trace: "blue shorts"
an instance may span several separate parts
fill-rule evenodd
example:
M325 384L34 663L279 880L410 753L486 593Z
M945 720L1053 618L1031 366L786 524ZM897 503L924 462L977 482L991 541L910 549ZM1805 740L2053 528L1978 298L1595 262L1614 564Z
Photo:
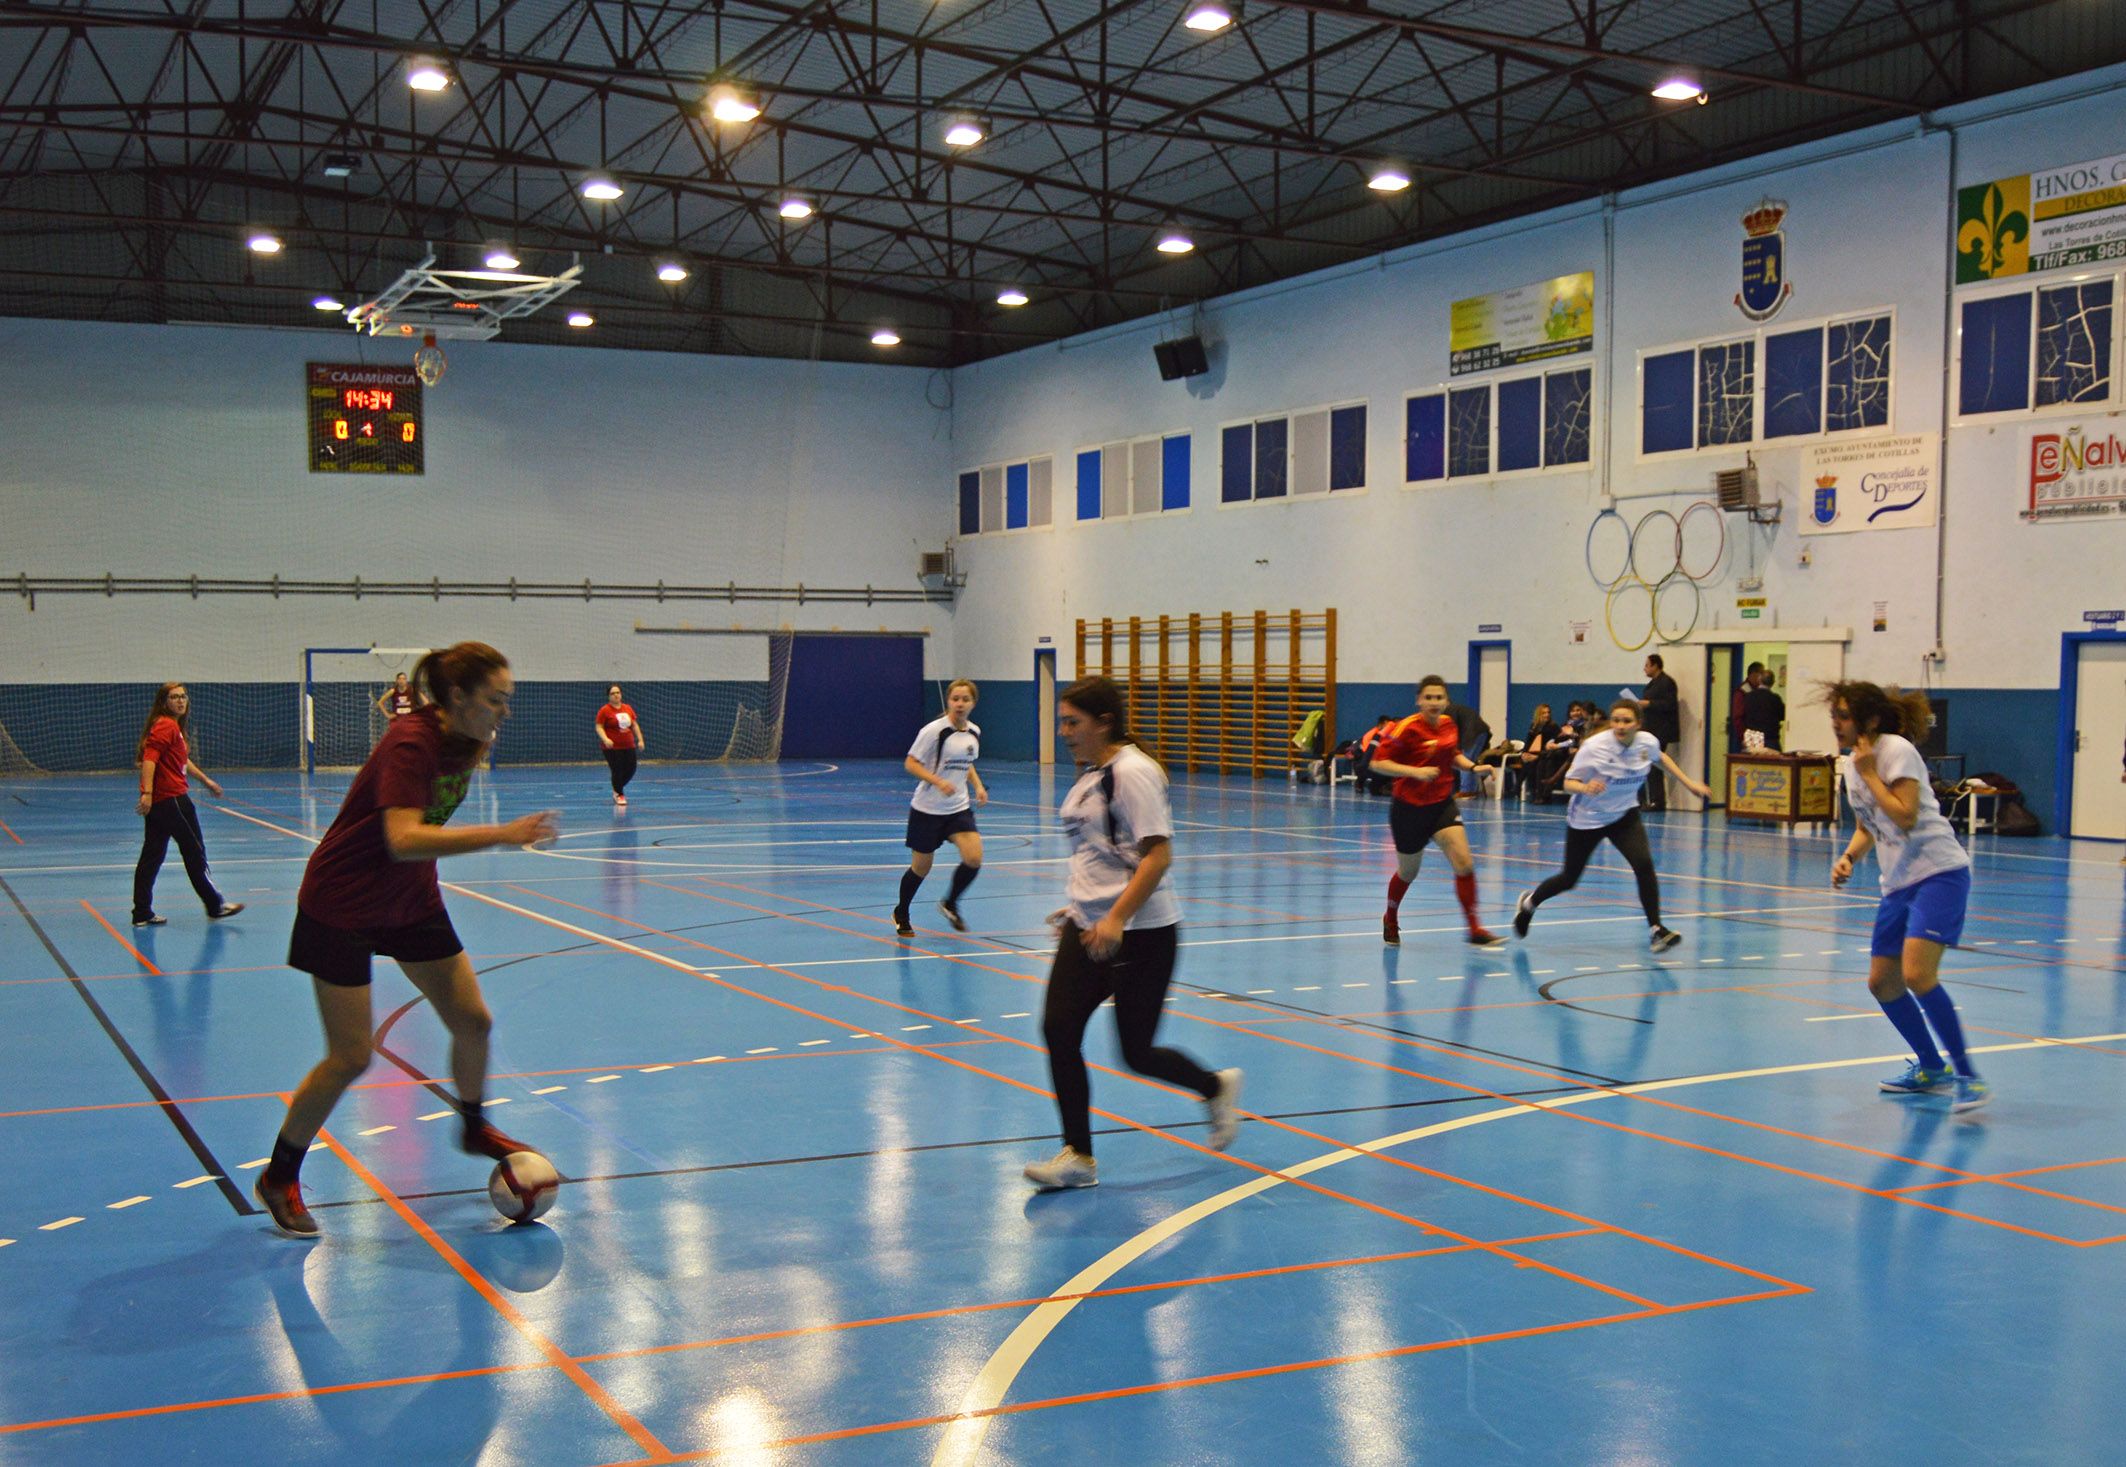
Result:
M1884 894L1876 918L1871 947L1873 957L1898 958L1907 939L1920 939L1954 947L1961 938L1971 883L1969 867L1934 874L1910 886Z

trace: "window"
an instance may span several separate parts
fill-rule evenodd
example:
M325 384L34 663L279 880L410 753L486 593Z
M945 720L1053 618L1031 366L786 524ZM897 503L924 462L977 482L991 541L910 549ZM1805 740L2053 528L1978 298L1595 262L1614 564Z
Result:
M1502 377L1468 386L1410 396L1406 402L1405 482L1414 483L1572 467L1591 460L1592 369L1581 367L1516 377Z
M1888 429L1891 418L1893 316L1881 312L1754 333L1745 337L1695 343L1644 353L1640 360L1640 454L1644 456L1749 445L1756 442Z
M2110 404L2115 401L2116 277L2104 276L1963 299L1959 307L1957 382L1959 416Z
M1221 428L1220 499L1225 504L1288 498L1318 497L1366 487L1366 403L1315 408Z
M959 533L964 536L1002 531L1047 527L1053 523L1053 460L1046 457L964 470L957 477Z
M1081 522L1184 510L1190 504L1190 436L1186 433L1151 437L1081 449L1076 453L1077 517Z

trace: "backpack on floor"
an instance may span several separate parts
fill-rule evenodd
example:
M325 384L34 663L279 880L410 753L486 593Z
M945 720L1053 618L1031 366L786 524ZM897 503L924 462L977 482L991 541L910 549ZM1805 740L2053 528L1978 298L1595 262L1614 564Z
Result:
M2041 834L2041 826L2036 816L2029 810L2019 786L2006 775L1996 772L1983 772L1974 776L1967 784L1987 785L1995 793L1996 805L1993 821L1994 834L2008 836L2035 836Z

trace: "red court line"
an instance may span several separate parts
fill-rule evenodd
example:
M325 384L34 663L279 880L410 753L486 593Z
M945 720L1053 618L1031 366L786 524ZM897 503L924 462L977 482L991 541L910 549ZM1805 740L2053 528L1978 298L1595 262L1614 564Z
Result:
M1098 1403L1207 1386L1233 1383L1573 1331L1784 1297L1808 1290L1796 1288L1759 1293L1487 1333L1338 1356L1332 1356L1001 1405L971 1412L955 1412L790 1437L753 1446L753 1450L766 1451L1025 1413L1068 1406ZM715 1448L678 1454L669 1461L701 1461L742 1449ZM647 1463L608 1463L610 1467L647 1467Z
M1038 1306L1058 1299L1081 1300L1165 1291L1475 1251L1467 1245L1450 1245L1436 1248L1329 1260L1057 1295L989 1302L697 1341L570 1356L578 1364L602 1363L670 1353L716 1348ZM0 1426L0 1435L362 1391L556 1368L554 1361L544 1359L516 1364L483 1366L432 1374L388 1378L158 1405ZM1602 1234L1604 1229L1582 1229L1497 1240L1501 1246L1515 1246Z
M4 820L0 820L0 832L3 832L17 844L27 844Z
M1613 1229L1656 1246L1708 1263L1789 1288L1798 1287L1785 1280L1638 1234L1569 1210L1428 1168L1379 1152L1366 1151L1348 1142L1283 1121L1257 1116L1257 1122L1343 1150L1358 1150L1363 1154L1443 1180L1587 1225ZM1092 1113L1212 1157L1222 1156L1226 1162L1267 1175L1275 1176L1286 1182L1440 1234L1466 1241L1475 1240L1436 1223L1430 1223L1301 1178L1291 1177L1275 1170L1227 1153L1214 1152L1194 1142L1113 1112L1091 1106ZM531 897L591 914L692 946L721 953L742 962L749 961L741 955L708 943L653 927L635 920L574 903L512 884L512 889ZM841 986L829 984L771 964L762 963L756 965L813 986L940 1022L951 1022L938 1015ZM1608 1294L1658 1308L1654 1302L1537 1260L1521 1258L1504 1250L1493 1250L1523 1266L1533 1267ZM646 954L656 961L665 962L682 972L799 1012L810 1012L795 1005L757 993L727 980L695 972L692 968L656 954ZM686 893L703 899L784 918L867 939L869 935L782 913L706 893ZM1053 1097L1050 1092L1004 1075L944 1056L933 1056L971 1071L1038 1094ZM1132 1073L1094 1065L1103 1073L1161 1090L1172 1088ZM1037 981L965 959L937 953L939 957L980 969L1002 973L1019 981ZM1008 1035L998 1035L1008 1043L1039 1053L1046 1053L1042 1046ZM908 1046L914 1053L925 1053L922 1046ZM527 912L538 920L553 921ZM568 928L582 933L589 929ZM1523 1104L1509 1099L1508 1104Z
M87 912L152 975L163 976L162 971L144 954L126 938L86 900L82 899L78 904Z
M628 1436L651 1455L645 1461L662 1464L675 1460L667 1447L570 1358L540 1332L492 1283L475 1269L329 1132L321 1130L319 1134L338 1158L375 1193L550 1364L559 1369Z

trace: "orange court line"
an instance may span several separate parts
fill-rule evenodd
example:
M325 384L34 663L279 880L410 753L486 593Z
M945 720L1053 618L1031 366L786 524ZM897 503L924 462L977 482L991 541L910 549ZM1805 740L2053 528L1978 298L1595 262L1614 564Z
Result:
M630 1438L652 1455L645 1460L659 1464L675 1460L667 1447L568 1356L539 1331L492 1283L476 1270L327 1130L318 1133L339 1160L373 1191L550 1364L559 1369Z
M27 844L5 821L0 821L0 832L5 832L16 844Z
M1472 1251L1471 1246L1458 1244L1423 1250L1328 1260L1217 1275L951 1307L721 1338L570 1356L577 1364L599 1363L910 1322L918 1322L1019 1308L1032 1308L1058 1299L1079 1300L1172 1290L1306 1272L1337 1269ZM0 1434L19 1433L63 1427L422 1384L500 1374L558 1368L551 1359L476 1367L432 1374L388 1378L126 1409L80 1416L0 1425ZM1591 1228L1496 1240L1501 1245L1514 1246L1601 1234L1605 1229Z
M152 975L163 976L162 970L126 938L86 900L82 899L78 904L87 912Z
M1759 1293L1521 1328L1369 1351L1006 1404L970 1412L956 1412L790 1437L745 1448L716 1448L678 1454L670 1461L701 1461L739 1450L767 1451L950 1424L964 1420L988 1419L1068 1406L1098 1403L1213 1385L1226 1384L1566 1332L1783 1297L1808 1290L1795 1289ZM628 1462L607 1467L647 1467L644 1463Z
M1695 1253L1690 1250L1606 1224L1594 1218L1447 1173L1424 1167L1384 1152L1364 1151L1365 1155L1372 1156L1396 1166L1416 1171L1439 1180L1446 1181L1588 1225L1610 1228L1648 1243L1718 1267L1722 1267L1786 1287L1797 1287L1788 1281L1764 1274L1737 1264ZM1399 1219L1441 1234L1467 1241L1472 1240L1440 1225L1426 1222L1302 1178L1287 1177L1274 1170L1226 1153L1213 1152L1192 1141L1171 1134L1119 1114L1092 1107L1092 1113L1201 1152L1208 1156L1223 1156L1226 1161L1267 1175L1278 1176L1290 1184L1346 1201L1382 1215ZM584 906L518 886L513 889L532 897L600 916L681 942L744 960L740 955L704 942L652 927L638 921ZM1594 1289L1636 1302L1659 1308L1654 1302L1537 1260L1523 1259L1503 1250L1491 1250L1518 1263L1560 1276ZM814 986L853 996L862 1000L935 1020L941 1017L912 1007L805 976L770 964L759 965ZM869 935L790 914L782 913L706 893L689 893L705 899L794 921L864 938ZM1257 1115L1256 1119L1261 1123L1341 1149L1361 1150L1347 1142L1282 1120L1277 1120ZM973 1065L939 1056L979 1074L988 1075L1020 1088L1046 1095L1051 1093ZM1019 981L1037 981L967 959L945 954L932 954L946 960L989 971L1002 973ZM1109 1067L1095 1065L1102 1073L1160 1089L1170 1088L1131 1073L1116 1071ZM1042 1046L1008 1035L999 1035L1010 1043L1040 1053L1045 1053ZM752 992L722 979L715 979L719 983L741 992ZM674 962L672 966L692 974L692 968ZM782 1000L767 998L769 1002L791 1007ZM695 974L707 980L711 975ZM1218 1025L1227 1029L1239 1026ZM666 888L683 892L684 888ZM1509 1104L1523 1103L1507 1099ZM878 938L870 940L884 941L888 939ZM1203 1020L1215 1024L1214 1020Z

